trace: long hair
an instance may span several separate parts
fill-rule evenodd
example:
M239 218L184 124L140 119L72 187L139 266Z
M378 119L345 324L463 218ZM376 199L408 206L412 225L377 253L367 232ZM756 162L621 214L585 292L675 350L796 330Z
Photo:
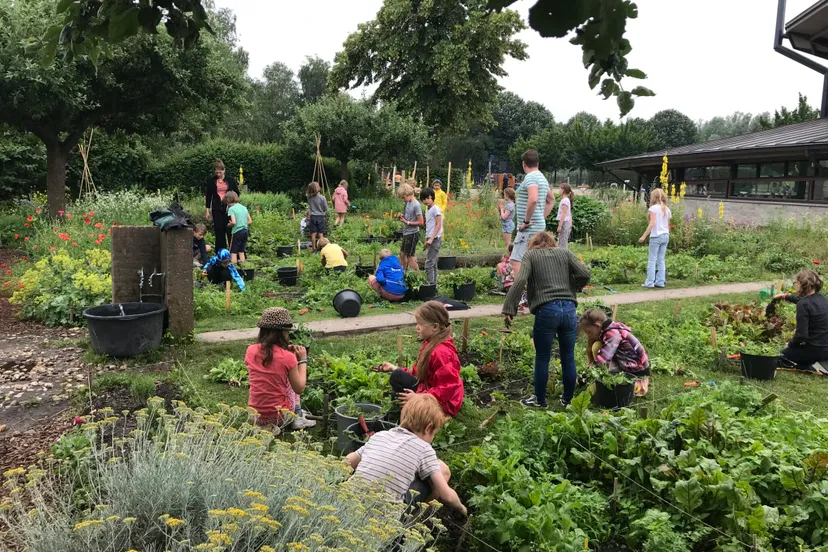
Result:
M261 347L262 363L265 367L269 367L273 360L273 350L274 346L287 350L290 343L289 338L288 330L263 328L260 328L257 342Z
M667 198L666 194L661 188L657 188L652 191L650 199L650 206L655 206L653 205L660 204L662 211L662 213L666 218L667 214L667 206L666 202Z
M814 270L804 270L796 274L795 281L799 283L801 292L806 295L812 292L816 293L820 292L823 286L823 282L819 275Z
M306 193L307 197L312 197L318 195L320 192L320 185L316 182L312 182L308 185Z
M448 311L442 303L435 301L429 301L420 306L414 313L415 320L421 324L434 324L438 325L438 332L428 340L427 344L420 352L417 363L417 378L419 383L427 383L430 356L436 347L442 343L452 338L452 328L450 322Z
M563 183L561 185L560 183L560 188L565 196L570 200L570 205L574 202L574 198L572 189L569 183Z
M551 233L545 232L538 232L530 241L528 248L530 250L538 249L555 248L557 247L557 242L555 238Z

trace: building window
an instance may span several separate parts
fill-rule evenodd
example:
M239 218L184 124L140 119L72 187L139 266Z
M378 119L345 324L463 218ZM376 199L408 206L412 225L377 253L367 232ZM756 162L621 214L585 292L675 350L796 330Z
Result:
M710 166L708 167L695 167L685 169L685 173L684 180L688 181L695 180L713 180L726 179L730 178L730 166Z
M751 181L736 181L731 184L731 198L770 200L803 201L808 198L808 181L766 180L759 180Z
M814 182L814 191L813 200L823 202L828 202L828 180L818 180Z
M781 177L785 176L785 165L784 161L779 163L768 163L760 165L760 177Z
M807 161L789 161L787 165L787 176L796 176L800 177L804 176L808 176L810 163Z
M757 165L752 164L750 165L737 165L737 178L757 178Z
M686 183L685 195L691 197L718 197L725 198L727 187L727 181L690 181Z

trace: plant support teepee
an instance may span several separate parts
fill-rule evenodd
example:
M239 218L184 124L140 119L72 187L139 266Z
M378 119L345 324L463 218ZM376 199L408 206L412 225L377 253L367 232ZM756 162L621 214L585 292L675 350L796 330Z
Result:
M83 161L83 169L79 187L80 189L78 199L80 199L85 195L96 195L97 191L90 171L88 160L94 133L94 127L90 129L88 141L84 138L81 140L78 146L79 152Z
M316 157L312 181L318 182L324 195L329 196L329 192L327 179L322 156L321 153L321 134L315 134L316 146Z

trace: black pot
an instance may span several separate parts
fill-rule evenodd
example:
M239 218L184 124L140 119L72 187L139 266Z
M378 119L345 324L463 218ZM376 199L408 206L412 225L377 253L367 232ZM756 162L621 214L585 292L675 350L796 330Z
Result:
M472 282L470 283L462 284L458 286L454 286L454 299L456 300L465 302L470 301L474 298L475 293L476 283Z
M244 281L250 281L254 280L255 274L255 269L243 269L239 271Z
M742 371L742 374L749 379L766 380L771 380L775 378L776 370L780 359L776 356L764 356L741 353L740 355Z
M634 395L634 382L613 385L612 389L607 388L601 380L596 380L596 392L593 399L598 406L603 408L614 409L626 407L632 402Z
M344 318L349 318L358 316L361 310L362 298L359 293L353 290L347 289L339 292L333 299L333 305L337 313Z
M421 301L427 301L435 297L437 293L437 285L424 284L419 287L417 295Z
M87 309L83 314L87 321L92 348L96 353L116 357L132 357L159 347L162 339L164 318L166 308L163 304L147 303L122 303L120 304L108 304Z
M418 289L411 288L407 288L403 298L401 302L409 302L418 300Z
M439 257L437 262L437 266L438 270L454 270L456 267L456 257L452 256L448 256L446 257Z
M341 452L345 453L350 452L347 448L350 440L346 434L347 429L352 425L358 422L358 418L347 416L343 413L345 406L339 406L334 409L337 425L337 444ZM383 407L368 403L355 403L362 410L367 423L375 419L381 419L385 416L381 412Z
M281 246L277 246L277 257L288 257L293 255L294 249L294 245L285 245Z
M374 265L356 265L355 268L356 276L360 278L365 278L374 273L375 269Z
M279 281L280 285L287 286L294 286L297 284L299 268L297 267L283 267L277 269L277 277Z
M365 433L360 423L351 424L346 430L345 434L348 439L347 450L354 451L363 446L369 440L364 437ZM378 419L366 420L365 424L369 431L375 433L388 430L398 426L393 423Z

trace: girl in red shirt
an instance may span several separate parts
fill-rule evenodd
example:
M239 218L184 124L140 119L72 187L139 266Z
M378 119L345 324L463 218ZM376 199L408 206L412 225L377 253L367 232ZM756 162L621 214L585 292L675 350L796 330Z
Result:
M464 388L460 373L460 362L453 341L449 315L444 305L436 301L429 301L418 308L414 314L418 339L422 341L417 363L410 369L397 367L390 363L383 363L373 369L379 372L391 372L390 383L395 395L403 405L416 393L428 393L435 396L446 415L453 417L460 411L464 396Z
M257 343L248 347L245 357L245 363L248 368L250 388L248 405L258 413L257 424L264 425L274 423L282 426L284 419L284 410L296 414L291 424L291 429L304 429L315 426L316 422L306 419L300 405L299 394L304 391L307 379L307 353L305 347L289 344L289 331L293 328L288 310L280 307L272 307L265 310L257 325L260 329Z

